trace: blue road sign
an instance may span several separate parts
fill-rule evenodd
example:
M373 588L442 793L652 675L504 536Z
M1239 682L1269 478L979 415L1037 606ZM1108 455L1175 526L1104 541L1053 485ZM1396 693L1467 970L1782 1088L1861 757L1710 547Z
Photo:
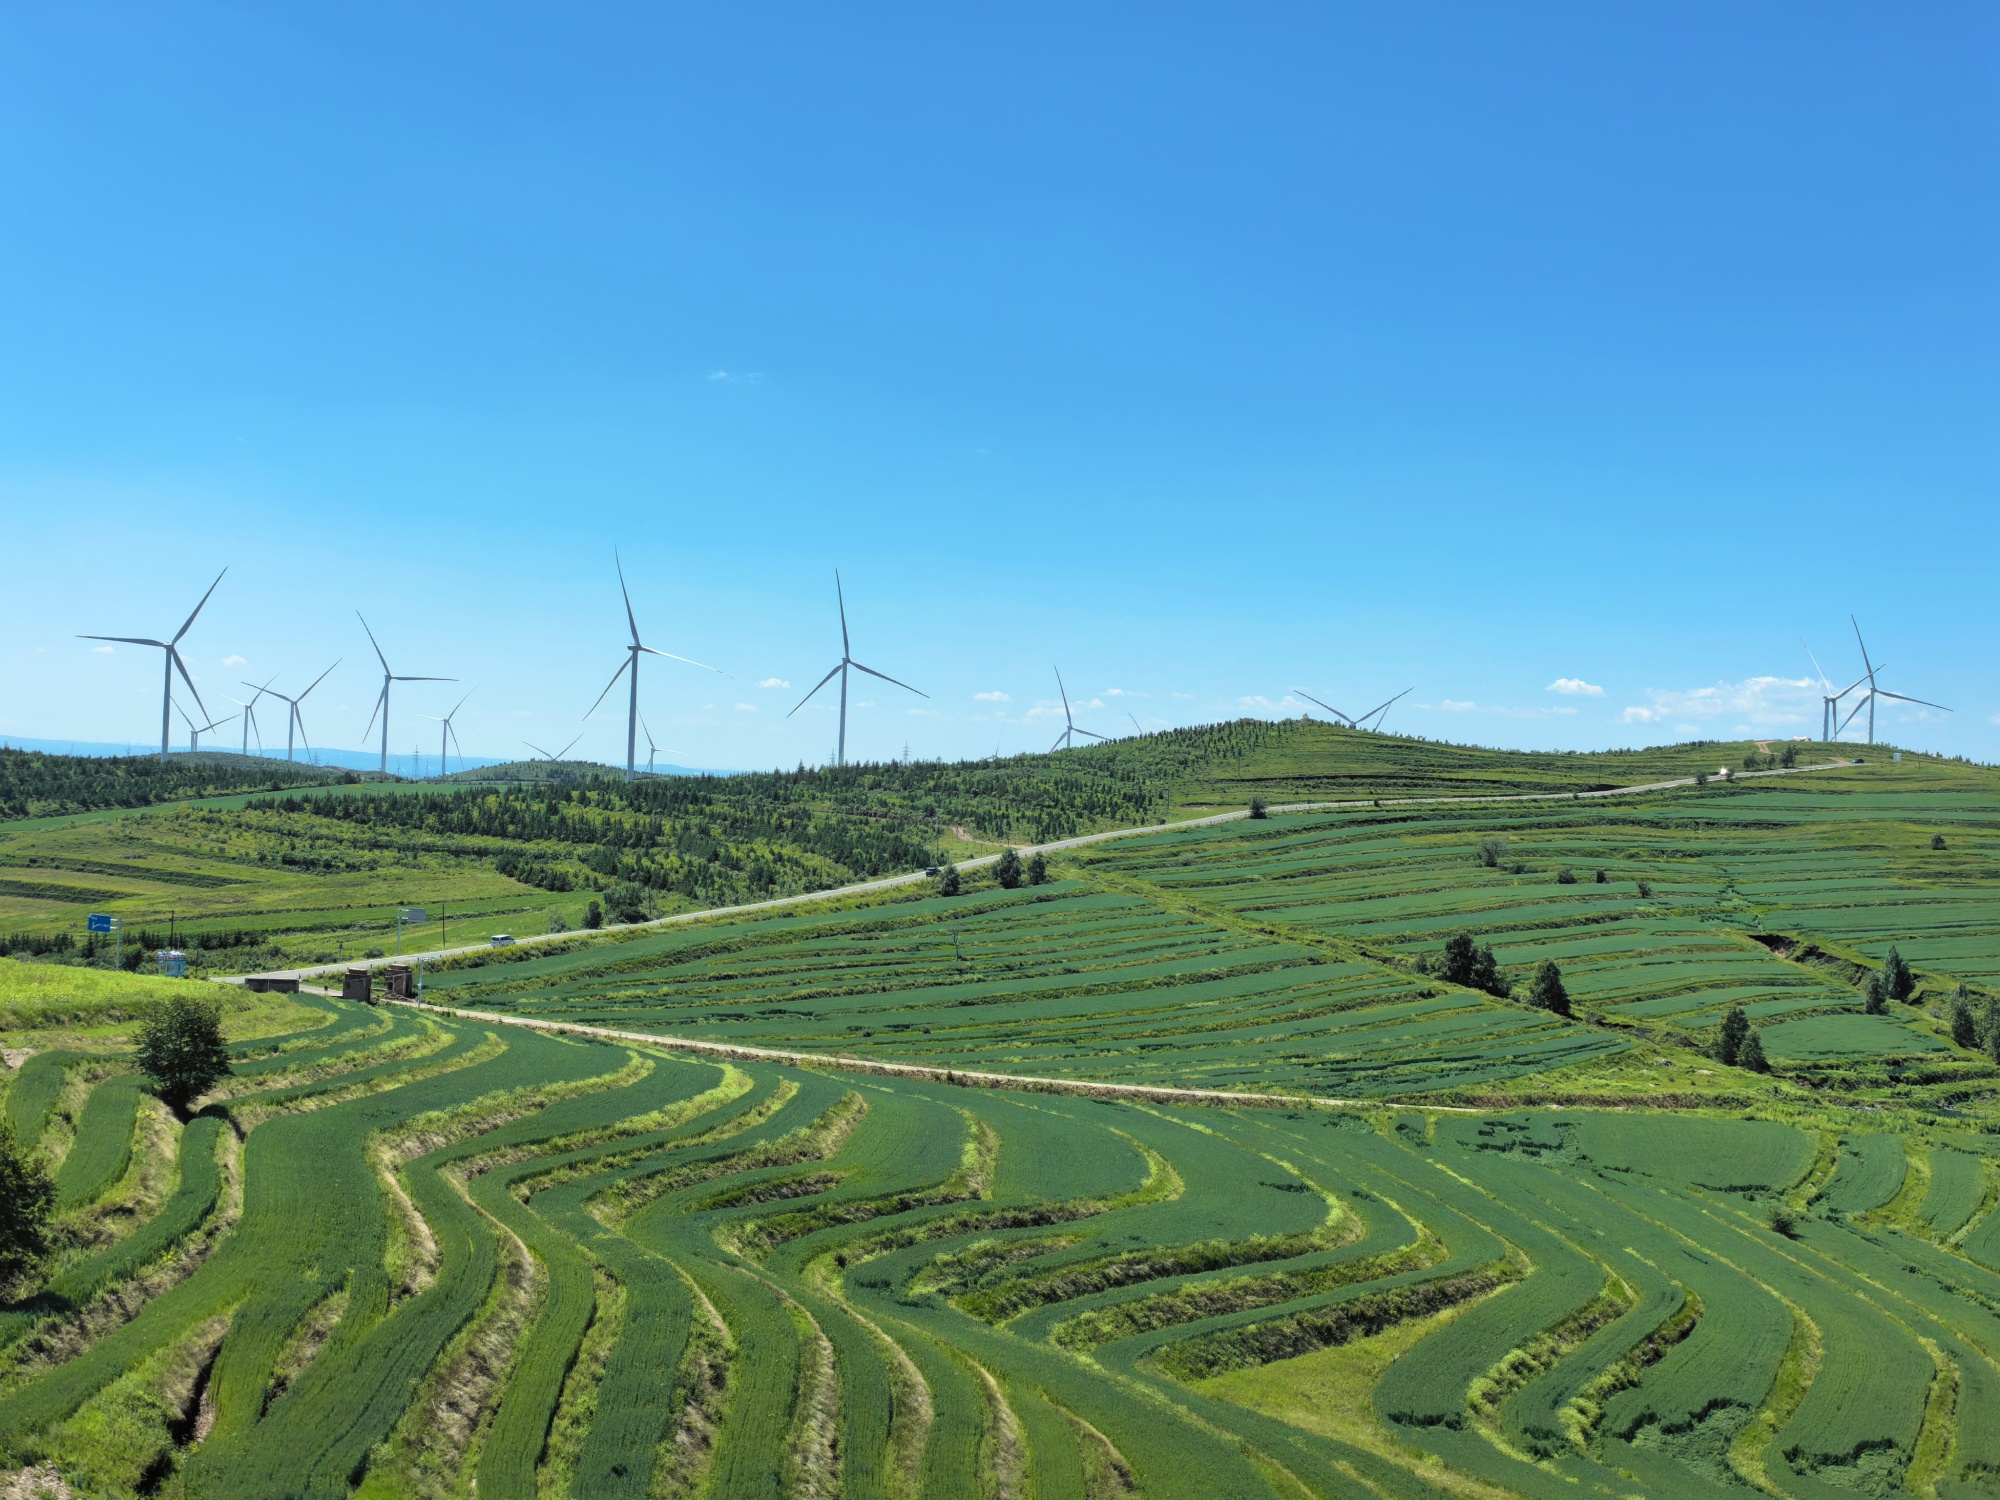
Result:
M111 933L114 929L113 924L114 920L112 916L105 914L89 914L88 919L88 931L92 933Z

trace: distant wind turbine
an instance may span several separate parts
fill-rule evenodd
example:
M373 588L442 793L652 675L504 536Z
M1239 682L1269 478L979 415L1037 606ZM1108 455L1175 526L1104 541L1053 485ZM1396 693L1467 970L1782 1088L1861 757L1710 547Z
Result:
M629 673L629 688L626 780L633 780L636 768L636 742L638 719L638 665L641 654L653 654L728 676L719 669L644 645L640 638L626 583L622 574L622 561L614 553L614 559L617 569L631 637L626 661L620 666L585 716L594 711L622 675Z
M172 702L172 676L177 669L205 717L206 712L177 648L178 642L184 637L226 573L226 567L217 577L180 629L167 641L145 638L130 638L83 635L78 637L160 648L165 653L162 714L161 757L163 763L168 757Z
M289 704L287 739L287 762L293 761L295 743L304 743L309 751L310 747L303 725L301 706L304 700L339 664L338 660L296 696L285 695L267 687L260 690ZM246 682L245 686L256 686Z
M1867 691L1842 723L1842 729L1858 715L1865 704L1868 711L1867 744L1874 744L1875 699L1883 698L1936 708L1944 712L1953 712L1945 706L1882 690L1876 685L1876 676L1882 667L1870 661L1856 620L1850 616L1861 649L1866 670L1865 679L1869 685Z
M810 690L788 714L787 719L795 714L823 687L837 674L841 678L840 693L839 732L836 750L836 766L844 765L849 669L858 670L928 699L928 694L852 659L850 638L844 611L844 596L839 573L836 568L836 587L843 642L843 655L839 662Z
M1066 693L1066 689L1061 678L1059 668L1053 668L1058 679L1059 691L1062 697L1066 721L1066 728L1057 738L1049 753L1072 746L1074 735L1081 734L1105 742L1108 737L1081 728L1075 725Z
M391 684L395 681L457 681L457 679L441 677L398 675L392 672L381 649L365 619L357 612L357 617L362 622L383 669L383 685L368 725L372 729L377 713L381 719L382 727L380 747L380 771L387 773L387 746L389 731L389 704ZM368 729L364 727L364 740Z
M580 732L562 751L553 753L545 750L531 742L523 742L536 751L546 759L552 762L558 761L565 756L582 737Z
M469 691L447 715L443 717L426 715L420 716L440 723L440 777L448 773L448 765L446 757L446 742L448 736L451 743L458 744L453 721L457 713L477 688ZM463 752L460 744L461 766L463 770Z
M1333 715L1351 728L1356 727L1355 722L1352 718L1341 711L1327 704L1298 688L1293 688L1292 692L1306 701L1320 707L1327 712Z
M1821 743L1829 743L1833 741L1837 732L1835 722L1839 714L1839 705L1842 699L1868 680L1868 673L1863 675L1837 693L1833 692L1830 681L1824 673L1806 642L1801 637L1801 643L1813 665L1822 687L1822 707L1823 713Z
M1414 689L1407 689L1362 715L1354 723L1354 727L1366 728L1370 719L1375 719L1374 729L1379 732L1388 708Z
M257 721L254 711L257 701L269 691L270 683L276 681L276 673L273 678L263 686L254 686L252 700L238 700L225 694L227 701L236 703L242 712L243 728L242 752L247 758L251 732L256 732L260 756L263 749L261 738L261 728Z
M655 774L654 767L656 754L658 749L642 716L640 720L641 728L647 740L649 752L647 771L649 776Z
M199 725L176 703L175 710L180 713L189 730L189 754L195 753L199 748L199 735L217 728L238 716L233 716Z

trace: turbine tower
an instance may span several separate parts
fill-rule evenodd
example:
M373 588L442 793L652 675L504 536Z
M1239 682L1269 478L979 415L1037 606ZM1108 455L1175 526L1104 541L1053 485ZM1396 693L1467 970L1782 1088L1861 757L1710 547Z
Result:
M629 692L626 778L628 782L634 778L636 766L636 742L638 722L638 666L640 654L651 654L692 665L727 676L719 669L645 645L641 641L629 596L629 591L622 574L622 562L614 553L614 559L617 569L631 636L627 657L586 714L586 720L622 676L629 673Z
M1355 721L1348 715L1316 698L1300 689L1295 688L1291 691L1298 696L1315 705L1320 707L1351 728L1356 727Z
M1053 668L1058 679L1059 691L1062 697L1066 721L1066 728L1057 738L1049 753L1053 753L1059 749L1070 748L1073 744L1073 735L1082 734L1101 741L1107 741L1108 737L1081 728L1075 725L1066 693L1066 689L1061 678L1059 668Z
M261 756L262 747L261 731L254 714L255 703L270 690L270 682L260 686L254 686L252 700L238 700L225 694L227 701L236 703L242 712L243 728L242 752L247 758L251 732L256 731ZM275 682L275 674L270 681Z
M844 611L844 595L839 574L836 568L836 587L843 642L843 657L788 714L787 719L793 715L836 675L841 678L840 696L839 734L836 751L836 766L844 766L849 669L858 670L928 699L928 694L852 659L850 639Z
M380 769L385 775L387 770L387 746L389 731L389 701L391 684L395 681L456 681L457 679L439 677L398 675L392 672L364 617L357 612L357 618L361 620L383 668L383 685L368 726L372 728L377 713L381 716L382 728L380 747ZM369 729L364 728L364 738Z
M1801 638L1801 643L1813 665L1822 685L1822 702L1823 714L1821 743L1832 743L1838 731L1835 724L1841 700L1868 679L1867 673L1836 693L1832 691L1830 680L1825 675L1807 644Z
M446 757L447 736L452 744L457 744L457 738L452 721L476 688L467 692L450 713L442 717L426 715L420 716L440 723L440 777L448 773L448 763ZM461 768L463 769L463 752L460 744Z
M1878 697L1935 708L1945 712L1952 712L1948 707L1880 689L1876 683L1876 675L1882 668L1870 661L1856 620L1850 616L1862 653L1866 670L1864 679L1868 684L1867 691L1842 723L1842 729L1859 714L1864 703L1868 710L1867 744L1875 744L1874 734L1875 702Z
M656 774L654 769L657 747L644 720L642 715L640 719L641 728L647 740L649 750L648 767L648 776Z
M145 638L130 638L83 635L78 638L91 639L155 647L163 650L165 657L163 668L164 677L162 715L161 759L164 763L168 757L172 704L172 688L173 674L177 669L205 717L206 712L177 649L178 642L184 637L226 573L226 567L217 577L180 629L167 641Z
M310 749L303 725L301 705L304 700L339 664L338 660L295 697L279 693L267 686L258 690L288 703L287 762L293 761L295 743L302 742ZM246 686L256 686L246 682Z

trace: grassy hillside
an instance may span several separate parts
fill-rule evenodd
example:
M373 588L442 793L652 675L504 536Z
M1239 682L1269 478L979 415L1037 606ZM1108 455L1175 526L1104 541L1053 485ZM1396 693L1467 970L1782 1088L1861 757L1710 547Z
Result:
M545 779L493 781L493 771L426 785L338 775L269 796L245 788L317 773L229 756L119 761L13 755L18 802L37 815L0 821L0 952L103 964L110 956L84 939L84 916L102 910L125 920L128 956L175 940L203 970L241 971L288 962L325 962L395 947L395 908L419 904L445 920L424 945L580 925L587 903L617 884L636 886L634 909L663 913L825 888L992 848L998 841L1037 842L1266 800L1581 790L1739 764L1749 747L1705 745L1590 756L1483 751L1358 733L1309 722L1244 721L1127 740L1056 755L951 764L896 763L710 778L660 777L629 785L599 768L541 762L503 769Z
M272 790L341 779L343 773L300 764L214 752L174 755L165 761L153 756L109 757L64 756L0 747L0 821L65 815L104 808L132 808L243 791Z

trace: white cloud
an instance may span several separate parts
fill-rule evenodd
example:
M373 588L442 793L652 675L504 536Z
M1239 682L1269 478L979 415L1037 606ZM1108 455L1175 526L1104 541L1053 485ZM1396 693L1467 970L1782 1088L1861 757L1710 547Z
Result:
M1104 696L1114 698L1132 698L1139 699L1149 696L1142 692L1127 690L1120 688L1111 688L1104 691Z
M1576 677L1562 677L1549 684L1545 691L1567 695L1582 695L1600 697L1604 695L1604 688Z
M240 666L248 664L247 659L239 655L230 655L224 659L222 664L226 667Z
M710 372L704 377L708 383L718 383L752 385L759 383L762 377L760 372L750 372L738 374L718 369Z
M792 685L789 681L774 676L765 679L756 684L759 688L772 689L786 689Z
M1714 734L1719 729L1732 729L1736 732L1810 726L1817 722L1820 706L1818 687L1810 678L1793 679L1768 675L1687 690L1648 689L1648 703L1626 706L1620 718L1626 724L1651 724L1674 720L1678 732Z
M115 648L109 645L101 645L90 649L95 654L116 654Z
M1102 709L1106 706L1101 698L1093 698L1087 701L1078 702L1075 707L1083 709Z
M1275 702L1262 695L1245 695L1238 698L1237 702L1239 707L1267 712L1278 712L1290 699Z
M1030 720L1063 717L1063 708L1059 702L1039 701L1023 716Z
M1195 696L1194 694L1185 692L1175 691L1171 693L1172 697L1179 700L1192 700Z
M758 711L757 705L739 702L734 705L735 709L739 711L753 713Z
M1436 707L1444 711L1453 712L1463 712L1476 711L1479 706L1476 701L1466 700L1452 700L1447 698L1442 700Z
M973 694L974 701L1000 703L1008 703L1012 702L1010 694L1000 691L986 691Z

